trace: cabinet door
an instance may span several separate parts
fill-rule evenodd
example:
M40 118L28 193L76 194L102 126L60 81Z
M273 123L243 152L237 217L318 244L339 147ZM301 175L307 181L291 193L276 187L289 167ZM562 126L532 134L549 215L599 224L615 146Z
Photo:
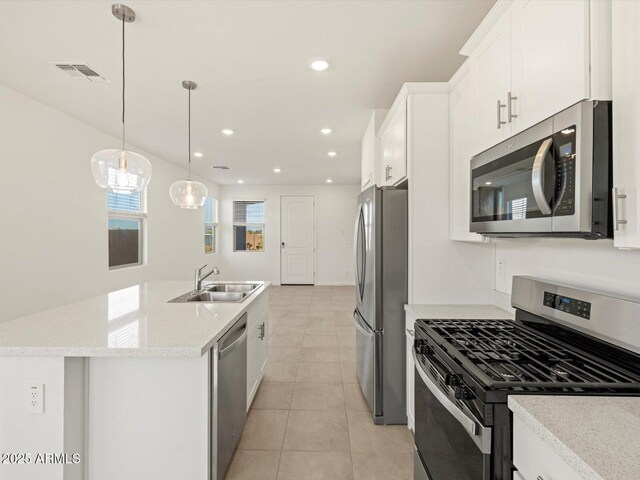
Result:
M260 372L260 347L259 343L260 331L259 324L257 323L247 332L247 409L248 411L259 386Z
M516 0L510 8L511 22L511 93L516 99L511 101L511 106L507 105L507 120L512 122L512 135L523 130L590 96L589 85L589 2L572 0L539 1L535 0ZM516 117L508 116L509 108Z
M408 428L415 432L414 411L415 413L414 377L415 373L413 357L414 331L414 326L415 322L413 318L407 315L405 323L406 325L406 395L407 400L406 405L407 420Z
M507 96L510 86L510 62L509 13L508 9L485 37L471 55L470 60L470 67L474 79L475 91L474 95L477 100L476 111L473 127L477 132L474 143L471 147L471 154L475 155L500 142L510 136L511 124L507 122Z
M390 125L382 135L381 139L382 157L380 179L381 177L381 185L392 185L392 181L389 172L393 164L393 143L392 126Z
M375 111L372 115L369 123L363 137L362 142L361 189L363 190L374 184L375 149Z
M269 346L269 322L268 311L265 311L258 321L258 354L257 359L258 385L262 378L268 358Z
M616 206L614 218L614 246L624 248L640 248L640 65L640 59L637 48L640 43L640 2L633 0L621 0L612 3L613 33L612 37L613 57L612 67L613 71L613 181L614 187L621 198L615 198Z
M470 173L471 145L473 145L473 136L475 132L474 93L472 75L469 71L459 82L450 93L450 230L450 239L461 241L483 242L483 236L470 232Z
M406 106L408 102L405 102L405 108L401 108L397 113L392 123L391 130L393 149L393 158L389 174L391 178L390 181L391 184L396 184L406 179L407 173L407 154L406 156L407 144L406 140L407 138L407 113Z

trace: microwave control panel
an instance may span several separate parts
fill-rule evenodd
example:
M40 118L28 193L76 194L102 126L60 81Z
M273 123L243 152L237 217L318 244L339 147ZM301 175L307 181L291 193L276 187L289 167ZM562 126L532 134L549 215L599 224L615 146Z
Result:
M543 302L545 306L573 315L589 320L591 311L591 303L545 291L544 294L544 298Z
M560 216L575 215L575 155L566 155L559 159L556 169L556 190L555 194L557 203L554 209L554 216Z

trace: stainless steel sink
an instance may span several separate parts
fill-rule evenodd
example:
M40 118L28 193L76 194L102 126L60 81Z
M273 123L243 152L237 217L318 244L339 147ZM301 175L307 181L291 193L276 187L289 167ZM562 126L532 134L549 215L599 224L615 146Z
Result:
M202 290L189 292L171 300L167 303L188 303L192 302L209 303L221 302L238 303L242 302L263 284L257 283L222 282L214 282L203 285Z
M231 283L221 284L209 284L204 286L204 290L208 292L228 292L249 293L256 289L260 285L256 284L233 284Z

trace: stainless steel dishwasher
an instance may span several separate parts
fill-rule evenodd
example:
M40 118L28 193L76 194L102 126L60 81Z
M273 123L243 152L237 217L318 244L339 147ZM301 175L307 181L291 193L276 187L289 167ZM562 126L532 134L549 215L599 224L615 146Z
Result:
M225 334L212 349L212 399L212 423L211 430L212 434L211 471L212 480L222 480L226 473L246 421L247 373L247 332L246 328L247 314L245 313Z

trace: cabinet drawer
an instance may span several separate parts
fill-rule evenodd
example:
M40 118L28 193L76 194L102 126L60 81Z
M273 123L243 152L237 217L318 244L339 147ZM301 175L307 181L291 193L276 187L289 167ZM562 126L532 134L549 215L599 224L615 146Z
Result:
M537 435L517 416L513 414L513 458L514 466L518 469L520 477L514 475L514 479L521 478L525 480L582 480L581 476L577 473Z

